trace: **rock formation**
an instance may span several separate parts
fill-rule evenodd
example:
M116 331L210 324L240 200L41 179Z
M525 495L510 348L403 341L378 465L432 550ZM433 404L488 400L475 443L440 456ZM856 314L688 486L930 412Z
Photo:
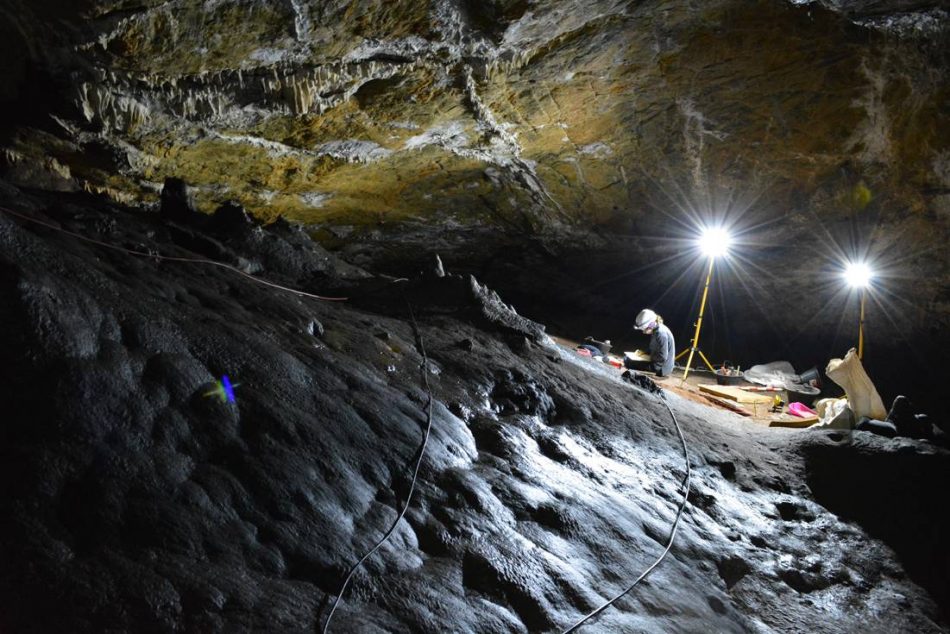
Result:
M433 423L416 494L394 537L357 574L330 631L561 631L624 586L659 554L680 497L685 465L670 412L652 395L565 353L476 282L451 274L408 280L377 279L343 263L282 224L212 238L177 222L77 196L32 195L6 188L0 220L4 403L1 515L3 631L314 631L321 623L348 567L377 540L404 503L426 418L421 349L427 351ZM689 502L673 553L645 584L602 616L591 631L799 631L940 631L948 603L946 521L938 502L950 471L950 454L926 442L833 432L751 431L726 414L669 395L687 440L693 475ZM348 303L322 301L260 284L261 278L314 293L334 289L351 295ZM223 374L239 385L234 403L208 397L213 382ZM253 262L256 278L240 275L239 263ZM209 265L209 255L235 269Z
M947 11L941 2L722 0L710 2L549 1L318 2L192 1L129 3L100 0L75 3L8 0L0 21L7 58L2 95L20 115L6 121L2 156L8 178L20 184L101 192L121 202L156 200L165 178L184 178L205 213L232 199L263 220L283 216L302 223L329 248L341 249L351 260L400 274L416 270L433 246L459 271L474 273L523 304L547 307L531 317L583 314L583 323L616 314L612 329L626 326L632 303L653 303L690 265L688 256L647 279L629 279L629 273L681 253L698 223L725 220L744 236L744 266L725 284L724 307L712 314L724 335L711 345L718 356L753 363L784 357L806 367L843 354L853 338L854 306L832 279L843 258L869 254L886 280L870 327L880 372L900 391L916 387L882 361L912 344L915 367L939 363L931 349L946 349L950 147L947 135ZM558 277L553 284L510 285L512 252L530 277ZM662 307L684 335L692 318L689 304ZM626 276L589 296L570 289ZM727 329L738 313L745 316L741 336ZM923 372L928 393L941 383ZM814 304L835 307L816 318Z

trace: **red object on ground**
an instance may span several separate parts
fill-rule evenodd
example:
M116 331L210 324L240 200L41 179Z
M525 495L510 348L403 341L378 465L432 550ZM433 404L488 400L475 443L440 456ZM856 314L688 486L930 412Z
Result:
M621 368L623 367L623 363L619 360L609 359L608 361L610 365L617 368Z

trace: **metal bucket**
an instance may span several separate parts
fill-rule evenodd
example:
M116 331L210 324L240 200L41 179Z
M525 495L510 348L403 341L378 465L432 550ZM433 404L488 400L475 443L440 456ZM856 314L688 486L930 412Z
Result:
M809 385L816 388L820 388L821 386L820 374L816 367L813 367L799 375L799 381L804 385Z
M721 369L715 371L716 382L720 385L735 385L745 382L744 375L741 371L729 369L727 367L728 374L724 373Z

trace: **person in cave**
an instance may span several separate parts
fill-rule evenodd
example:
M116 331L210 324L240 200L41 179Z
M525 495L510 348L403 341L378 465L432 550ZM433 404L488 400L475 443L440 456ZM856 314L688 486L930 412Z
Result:
M651 336L649 345L650 359L650 366L655 373L657 377L665 377L671 374L674 366L675 348L675 342L672 332L664 325L662 317L658 315L651 309L643 309L637 316L635 322L635 328Z

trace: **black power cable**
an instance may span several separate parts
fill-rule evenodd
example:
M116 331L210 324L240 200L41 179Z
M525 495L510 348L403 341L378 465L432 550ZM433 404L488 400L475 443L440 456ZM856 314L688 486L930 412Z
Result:
M674 541L680 519L688 499L690 488L691 471L687 446L676 416L663 395L660 395L660 399L668 410L681 440L686 468L686 472L684 480L685 488L684 496L672 525L669 542L660 557L640 575L637 579L621 592L587 615L566 630L561 634L569 634L577 630L585 623L605 610L622 597L628 593L654 570L667 555Z
M428 378L428 360L423 339L412 311L409 305L409 311L414 333L418 341L423 361L422 366L423 381L427 395L427 401L425 406L427 417L427 425L422 445L419 451L419 457L414 469L410 489L403 508L389 529L384 535L357 563L352 566L345 578L322 629L323 634L327 633L331 620L336 609L343 596L352 577L358 568L389 539L408 510L417 481L420 468L424 456L432 425L432 393Z

